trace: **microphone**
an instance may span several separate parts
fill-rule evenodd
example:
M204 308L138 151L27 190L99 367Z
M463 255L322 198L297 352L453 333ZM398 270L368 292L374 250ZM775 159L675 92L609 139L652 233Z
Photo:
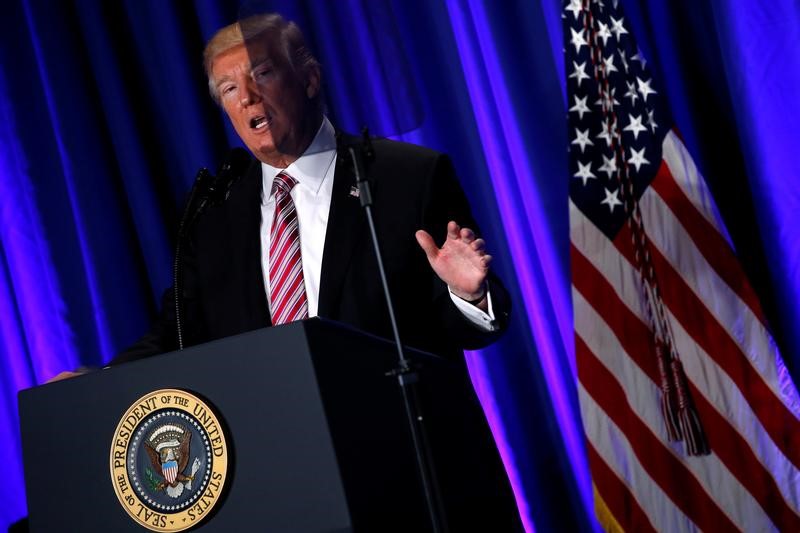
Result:
M211 205L219 205L227 199L230 193L231 188L242 176L252 161L252 157L248 151L242 148L236 148L232 149L228 154L219 169L216 176L210 181L205 195Z
M219 206L228 198L232 187L242 176L252 161L251 153L241 148L234 148L227 155L220 166L216 176L211 175L205 167L199 170L181 219L178 231L179 239L184 236L193 223L208 206Z
M182 247L187 236L189 229L197 218L209 205L216 206L220 205L228 198L232 187L242 176L251 163L252 158L248 152L241 148L234 148L229 152L219 169L216 176L212 176L206 168L201 168L198 172L188 200L178 227L178 232L173 267L173 292L176 332L178 349L182 350L184 346L182 316Z

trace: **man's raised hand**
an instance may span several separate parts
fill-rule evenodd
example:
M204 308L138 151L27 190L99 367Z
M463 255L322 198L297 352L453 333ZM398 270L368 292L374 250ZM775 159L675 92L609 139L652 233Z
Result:
M455 295L465 300L475 303L482 308L486 305L486 281L492 257L485 252L485 240L476 237L475 233L469 228L460 228L456 222L450 221L447 227L447 237L441 248L437 246L430 234L423 230L416 231L416 240L425 253L430 264L434 271L448 286Z

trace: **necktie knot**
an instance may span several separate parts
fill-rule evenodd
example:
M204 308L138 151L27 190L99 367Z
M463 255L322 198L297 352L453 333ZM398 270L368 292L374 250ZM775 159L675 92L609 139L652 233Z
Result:
M276 195L279 193L282 195L288 194L294 186L298 183L296 179L283 172L277 174L273 181L271 194Z

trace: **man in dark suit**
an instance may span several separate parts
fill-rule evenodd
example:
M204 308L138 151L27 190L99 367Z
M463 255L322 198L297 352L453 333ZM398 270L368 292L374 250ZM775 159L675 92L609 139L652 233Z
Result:
M364 211L358 198L353 167L343 147L358 141L337 133L322 111L320 66L308 50L298 27L276 15L259 15L221 29L206 46L205 63L211 94L222 106L245 145L255 157L222 204L207 209L191 227L185 247L182 305L183 344L187 346L289 321L318 316L340 321L382 337L393 335ZM485 242L474 233L475 223L448 157L430 150L397 141L373 141L374 156L368 166L372 187L375 222L402 340L409 345L442 355L461 365L464 387L470 388L461 350L483 347L497 338L506 328L510 306L506 290L489 272L490 257L485 251ZM509 486L473 394L456 394L463 427L471 427L439 462L449 474L441 481L455 509L449 511L452 530L515 531L521 529ZM165 295L160 317L150 332L111 362L115 364L178 349L174 298L171 289Z
M389 338L391 329L365 217L356 194L351 159L341 156L341 147L349 138L337 134L323 113L320 68L296 26L277 15L258 15L219 30L206 47L205 60L210 92L226 112L240 138L256 158L223 205L207 210L193 226L186 255L183 319L186 346L274 324L275 303L271 294L269 245L276 204L273 181L283 173L295 182L290 194L299 227L300 273L307 310L293 319L320 315ZM504 330L510 308L505 290L489 273L490 256L485 252L485 243L471 229L476 225L448 158L425 148L391 141L376 141L369 171L373 190L375 219L402 339L410 345L456 359L464 348L478 348L491 342ZM119 362L176 349L173 296L167 294L159 321L150 333L112 362Z

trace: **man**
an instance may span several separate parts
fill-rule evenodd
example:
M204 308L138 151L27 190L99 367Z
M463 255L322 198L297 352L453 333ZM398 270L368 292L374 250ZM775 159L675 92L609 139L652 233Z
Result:
M320 65L309 51L297 26L275 15L256 15L220 30L207 45L204 56L210 92L225 111L237 133L256 158L223 205L209 210L194 224L186 256L184 302L185 345L190 345L288 321L274 295L285 296L269 245L275 236L276 202L292 212L292 230L299 239L291 272L291 320L322 315L389 338L391 330L364 214L353 189L355 182L351 161L337 155L337 135L323 112ZM507 322L509 307L506 290L488 274L491 257L485 251L485 244L470 228L476 226L448 158L424 148L390 141L376 141L369 169L373 190L375 219L402 340L410 345L457 359L465 348L483 347L499 336ZM149 334L113 360L112 364L176 349L173 295L167 294L159 322ZM290 181L287 195L274 190L275 179Z
M191 227L186 248L182 310L183 341L188 346L268 326L316 316L337 320L386 338L392 333L366 218L355 191L355 178L350 159L337 155L345 143L359 141L337 134L323 113L320 66L308 50L298 28L277 15L258 15L221 29L207 45L204 56L211 94L224 110L255 159L221 205L207 209ZM451 164L445 156L417 146L384 140L373 142L374 157L369 166L374 202L374 217L402 339L406 344L445 356L464 366L462 349L486 346L505 330L510 307L506 290L489 272L490 257L483 241L470 229L476 226ZM512 531L521 529L509 487L484 421L473 417L478 403L466 395L438 401L456 401L465 430L437 465L449 474L441 481L452 530ZM178 349L174 299L171 289L165 295L160 318L149 333L111 362L115 364ZM390 530L392 517L382 515L373 518ZM398 502L398 514L411 513L411 507L400 509L405 502Z

